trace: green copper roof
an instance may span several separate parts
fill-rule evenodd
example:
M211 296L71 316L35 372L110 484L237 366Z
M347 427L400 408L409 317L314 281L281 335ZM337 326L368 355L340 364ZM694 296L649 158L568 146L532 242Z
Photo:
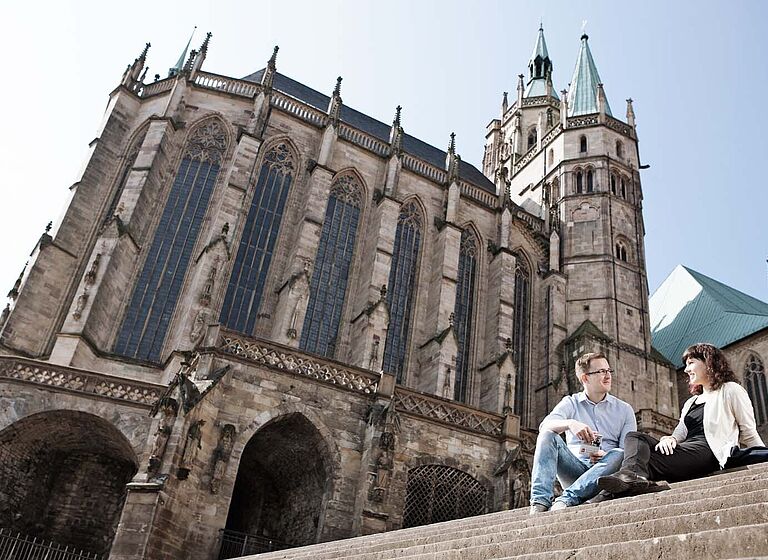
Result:
M714 280L679 264L650 298L651 333L654 346L668 359L678 367L682 367L681 355L687 347L698 342L709 342L719 347L723 347L768 327L768 304Z
M534 48L533 52L531 56L531 61L535 60L538 55L543 59L548 58L548 52L545 39L544 37L543 26L540 26L537 41Z
M572 79L570 85L568 95L568 117L598 113L597 98L597 86L601 81L588 44L588 37L585 33L581 38L581 47ZM613 116L606 98L605 107L606 114Z
M524 97L530 97L544 96L547 95L546 79L534 79L529 82L524 92ZM554 87L551 92L551 96L558 100L559 98Z

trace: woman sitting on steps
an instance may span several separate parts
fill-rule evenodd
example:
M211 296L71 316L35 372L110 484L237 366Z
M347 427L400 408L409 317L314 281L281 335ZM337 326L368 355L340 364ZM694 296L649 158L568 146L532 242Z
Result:
M753 408L746 390L740 386L723 353L713 345L701 343L690 347L684 352L683 358L691 392L694 396L687 400L682 409L680 420L672 435L662 437L661 440L640 432L630 432L625 439L625 456L620 469L612 475L599 478L598 484L604 499L607 493L617 497L660 491L670 487L665 483L656 481L681 481L700 477L724 467L732 453L740 447L765 446L757 432Z

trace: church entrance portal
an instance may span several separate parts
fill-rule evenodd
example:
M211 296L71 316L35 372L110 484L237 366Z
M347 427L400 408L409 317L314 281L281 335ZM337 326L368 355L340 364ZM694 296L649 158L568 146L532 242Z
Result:
M0 526L34 537L93 553L103 554L109 551L124 502L126 485L137 471L137 460L129 442L113 425L98 416L72 411L55 411L31 415L16 422L0 432Z
M326 445L317 429L302 414L291 414L276 419L260 429L246 445L241 458L226 525L226 542L241 542L242 555L284 547L316 543L321 530L325 499L330 489L329 463ZM223 549L220 557L233 557ZM236 556L237 550L230 551Z

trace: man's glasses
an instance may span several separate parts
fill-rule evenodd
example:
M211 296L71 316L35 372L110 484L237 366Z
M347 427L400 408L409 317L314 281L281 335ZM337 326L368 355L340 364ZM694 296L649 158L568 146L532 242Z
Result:
M590 375L599 374L603 377L611 376L615 373L615 369L601 369L595 371L587 372L586 375Z

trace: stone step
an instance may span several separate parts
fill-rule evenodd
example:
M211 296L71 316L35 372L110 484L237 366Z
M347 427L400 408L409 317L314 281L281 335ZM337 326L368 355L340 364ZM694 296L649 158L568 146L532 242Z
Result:
M593 515L574 515L566 516L564 512L551 514L546 521L542 515L486 527L467 529L462 528L436 537L412 537L381 542L371 541L354 546L340 547L334 549L284 557L299 558L310 556L315 560L355 558L364 553L378 553L391 551L395 544L399 551L412 547L422 547L426 552L433 545L443 546L444 542L471 538L473 546L516 540L568 534L575 524L585 525L595 529L622 525L633 527L639 524L647 524L663 519L677 520L691 514L717 513L722 510L728 511L741 506L753 505L768 507L768 483L762 489L745 493L737 492L731 495L703 498L694 502L676 503L631 510L617 514L607 508L593 510Z
M482 537L472 537L451 540L426 546L417 546L406 549L396 548L375 553L359 553L348 556L337 556L336 558L354 558L358 560L386 560L393 558L416 560L468 560L513 557L536 553L541 550L552 551L565 549L570 551L586 547L602 546L637 540L646 540L695 531L714 530L738 526L746 522L768 525L768 503L761 503L709 512L688 514L658 519L651 519L644 522L593 527L588 519L582 524L580 520L570 524L568 533L561 534L551 533L545 536L526 538L521 538L513 532Z
M508 529L515 524L524 527L533 525L541 527L551 522L562 523L571 519L599 515L617 516L627 514L640 516L649 508L671 507L670 511L691 511L697 507L699 511L726 506L717 502L731 496L763 490L768 486L768 469L749 469L729 473L716 479L712 477L673 484L671 490L659 493L620 499L593 505L586 505L532 517L527 515L527 509L501 512L442 523L321 544L261 555L260 560L312 556L314 560L338 557L338 551L370 547L376 549L387 547L389 543L414 541L420 544L445 540L444 534L468 533L479 534ZM695 503L708 498L709 502ZM685 508L680 504L688 504Z
M717 560L728 558L765 558L768 553L768 524L752 524L691 533L683 533L657 538L638 540L563 550L549 551L517 556L508 556L499 560L599 560L646 560L650 558L668 560ZM462 560L479 560L480 557L474 557L467 555Z
M675 533L684 534L695 531L723 529L740 523L761 524L768 520L768 465L756 465L699 479L673 484L669 491L621 499L533 516L527 516L527 509L500 512L425 526L331 542L248 557L260 560L286 559L339 560L345 558L359 560L387 560L391 558L454 558L463 560L532 554L540 550L554 551L565 546L572 552L583 547L608 546L612 543L633 540L640 535L657 538ZM585 541L583 529L573 530L574 526L589 528ZM607 541L593 542L602 538L594 535L607 535Z

